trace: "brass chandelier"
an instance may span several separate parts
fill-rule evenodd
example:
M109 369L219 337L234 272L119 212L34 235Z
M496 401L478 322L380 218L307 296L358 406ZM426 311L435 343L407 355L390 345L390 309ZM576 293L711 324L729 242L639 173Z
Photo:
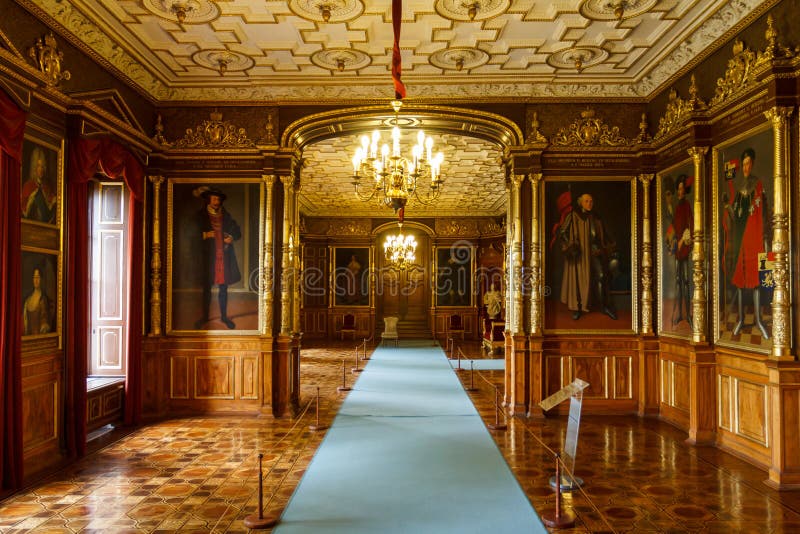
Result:
M388 262L394 267L398 269L404 269L415 261L415 254L417 243L413 235L404 235L402 232L402 222L399 222L399 233L395 235L388 235L384 244L385 256Z
M430 204L440 197L442 187L441 168L444 158L442 152L433 153L433 139L420 130L417 134L417 144L412 147L409 158L401 155L400 141L402 133L399 124L399 114L402 104L402 100L393 100L392 105L395 112L392 133L392 146L385 142L380 148L381 134L377 129L373 132L371 138L365 134L361 139L361 145L356 150L352 160L354 169L353 184L357 197L365 202L377 197L381 203L391 207L396 211L404 207L413 196L425 204Z

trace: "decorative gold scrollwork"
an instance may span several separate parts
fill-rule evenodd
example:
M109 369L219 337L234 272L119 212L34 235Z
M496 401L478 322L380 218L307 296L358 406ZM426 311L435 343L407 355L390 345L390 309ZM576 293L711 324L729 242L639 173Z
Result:
M774 24L774 17L769 13L767 20L767 28L765 35L768 44L765 50L759 54L756 63L758 65L778 59L791 58L796 55L794 51L780 43L778 38L779 34Z
M51 32L37 40L34 46L29 48L28 53L41 71L45 74L48 84L54 86L63 80L69 80L71 76L70 72L62 69L63 52L58 49L54 34Z
M698 98L695 76L691 76L690 97L687 101L679 97L675 89L671 89L669 95L669 101L664 115L659 122L659 127L654 139L663 137L676 129L683 123L693 111L705 108L705 103Z
M742 40L736 40L733 47L733 52L734 56L728 61L728 65L724 77L717 80L715 94L711 102L713 106L724 101L744 87L750 85L755 81L753 73L753 69L756 61L756 54L748 48L745 48Z
M229 121L223 121L221 113L215 111L210 114L210 120L205 120L194 129L188 128L184 137L175 143L175 148L249 148L255 146L254 142L248 138L245 129L234 125Z
M595 118L595 111L590 109L581 112L581 117L566 128L561 128L558 133L554 135L551 141L552 145L567 146L624 146L632 144L629 140L621 136L618 127L610 127L600 118Z

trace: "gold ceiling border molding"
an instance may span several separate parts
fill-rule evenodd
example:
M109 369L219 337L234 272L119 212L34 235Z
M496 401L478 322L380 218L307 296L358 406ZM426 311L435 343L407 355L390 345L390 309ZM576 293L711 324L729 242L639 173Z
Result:
M697 95L698 89L696 85L696 80L694 74L691 77L689 92L689 99L685 100L678 96L677 92L673 87L669 94L669 100L664 114L659 121L658 129L654 137L655 140L658 140L675 130L684 123L689 116L695 111L703 109L707 106Z
M210 119L205 119L194 128L187 129L184 137L176 141L173 145L175 149L208 149L231 148L255 148L255 143L247 137L245 128L236 126L231 121L223 121L221 112L215 111L210 113Z
M637 84L637 94L644 96L655 95L687 74L721 48L731 39L767 12L782 0L738 0L735 6L728 2L724 5L694 31L691 39L684 39L672 50L647 74ZM675 63L683 63L679 68L673 68ZM671 68L673 72L666 72Z
M651 79L648 90L641 93L646 96L657 94L697 68L699 64L706 60L723 47L732 39L783 0L766 0L762 2L755 0L739 0L745 6L742 10L734 9L727 3L705 23L696 29L694 35L699 38L681 41L677 47L644 78L640 85ZM660 70L667 68L666 63L676 57L692 57L682 67L667 75L660 75ZM708 40L699 39L708 35L720 26L724 30L720 33L712 35ZM742 12L747 12L743 17Z
M581 112L580 117L567 127L562 127L551 139L551 144L557 146L573 146L577 147L596 146L605 146L612 147L629 146L636 143L621 136L617 126L609 127L601 118L595 117L595 111L590 108Z

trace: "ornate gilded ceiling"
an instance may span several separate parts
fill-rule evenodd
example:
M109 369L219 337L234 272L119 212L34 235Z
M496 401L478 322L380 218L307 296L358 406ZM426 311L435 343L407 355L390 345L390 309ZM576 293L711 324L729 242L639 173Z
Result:
M350 106L393 98L390 69L393 38L390 0L17 0L113 73L163 105L206 102L209 106L231 103L308 104L337 101ZM551 98L645 98L664 86L715 47L713 43L776 3L769 0L404 0L401 40L402 72L409 100L446 103ZM445 154L443 195L433 207L410 201L407 216L499 215L505 212L506 195L500 147L483 137L450 132L436 137ZM391 216L391 209L356 200L351 183L353 149L358 145L358 136L346 131L339 136L305 145L300 201L305 216Z
M64 33L119 76L160 102L202 101L316 102L322 99L361 100L387 99L393 96L389 72L392 46L391 0L17 0ZM775 1L734 0L404 0L401 41L403 77L411 97L448 100L591 96L616 97L646 97L661 87L725 33Z

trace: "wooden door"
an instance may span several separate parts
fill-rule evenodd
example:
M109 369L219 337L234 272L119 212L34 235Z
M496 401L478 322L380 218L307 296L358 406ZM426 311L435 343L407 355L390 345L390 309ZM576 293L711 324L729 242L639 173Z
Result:
M426 319L429 305L427 264L429 264L429 240L426 235L413 232L418 244L415 263L404 269L399 269L389 266L382 253L387 234L396 233L397 229L391 229L379 235L376 244L376 250L380 251L377 263L378 267L377 288L376 298L379 317L394 316L399 317L401 321L421 321ZM405 229L403 233L412 233Z

